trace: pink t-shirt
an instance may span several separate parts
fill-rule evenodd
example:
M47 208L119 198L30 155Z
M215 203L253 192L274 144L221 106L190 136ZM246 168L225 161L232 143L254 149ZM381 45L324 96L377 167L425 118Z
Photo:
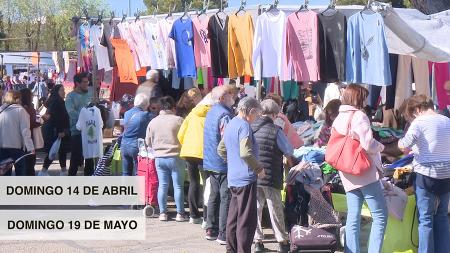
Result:
M194 47L195 61L196 67L211 67L210 41L208 37L208 27L209 17L195 17L191 19L193 23L194 41Z
M315 81L319 80L320 74L319 68L320 64L319 59L318 30L318 18L316 13L312 11L300 11L302 12L295 13L295 12L288 16L286 26L286 45L284 67L285 72L283 80L291 80L291 73L294 73L293 77L295 81Z

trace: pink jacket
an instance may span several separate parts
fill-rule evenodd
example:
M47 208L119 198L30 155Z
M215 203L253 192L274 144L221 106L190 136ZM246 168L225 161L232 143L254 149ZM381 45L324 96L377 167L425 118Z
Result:
M276 118L275 123L277 126L281 127L283 131L287 137L290 143L293 147L294 149L298 149L299 148L304 144L302 140L286 116L285 114L279 113Z
M362 148L367 151L371 165L370 169L362 175L357 176L339 172L345 191L348 192L365 186L380 180L380 176L377 169L381 169L381 156L380 152L384 149L384 146L373 138L370 121L365 113L349 105L342 105L339 110L339 114L335 120L332 126L339 134L346 134L351 114L354 111L354 115L351 124L351 128L348 134L352 134L357 139L359 139Z

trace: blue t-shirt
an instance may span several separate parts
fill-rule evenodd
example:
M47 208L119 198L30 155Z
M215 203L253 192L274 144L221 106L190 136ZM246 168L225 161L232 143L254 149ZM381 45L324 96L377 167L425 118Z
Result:
M193 42L193 25L191 19L177 19L174 23L171 31L169 35L175 42L177 66L178 77L196 77L197 72L195 64Z
M257 176L244 160L241 159L240 154L240 142L245 138L250 138L252 145L252 151L254 156L258 159L258 149L257 144L252 132L251 127L248 122L238 117L234 117L227 125L223 136L226 148L227 154L228 175L227 175L229 187L243 187L252 183L256 182Z

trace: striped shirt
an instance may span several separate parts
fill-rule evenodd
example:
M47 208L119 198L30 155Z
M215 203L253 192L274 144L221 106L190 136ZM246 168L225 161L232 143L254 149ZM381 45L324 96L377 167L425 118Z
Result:
M407 148L411 148L414 154L414 159L413 163L414 171L421 174L435 178L450 178L450 119L444 116L437 114L433 115L422 115L418 117L412 122L410 127L404 137L399 142L400 146Z

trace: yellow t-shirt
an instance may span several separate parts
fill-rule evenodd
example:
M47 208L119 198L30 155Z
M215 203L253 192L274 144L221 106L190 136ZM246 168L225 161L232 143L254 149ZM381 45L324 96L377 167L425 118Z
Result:
M228 69L230 78L235 78L240 77L245 75L249 76L253 76L252 53L253 55L253 41L254 29L252 17L249 13L245 13L245 14L241 16L233 14L229 16L228 31Z

